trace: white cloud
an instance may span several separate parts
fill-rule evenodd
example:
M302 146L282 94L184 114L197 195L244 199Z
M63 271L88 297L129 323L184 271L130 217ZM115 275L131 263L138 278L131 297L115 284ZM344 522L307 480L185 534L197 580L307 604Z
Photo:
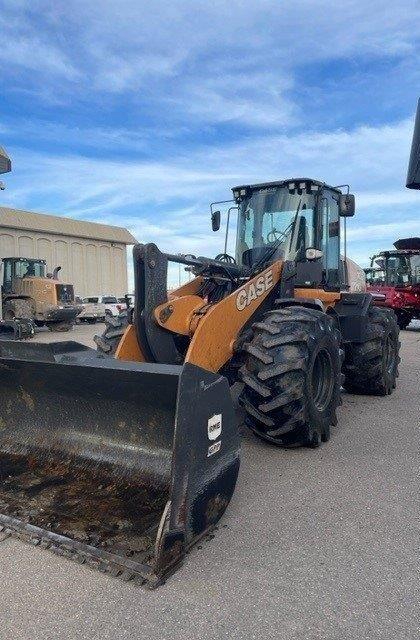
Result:
M356 241L361 240L381 243L390 241L394 241L399 237L409 237L420 233L420 218L393 222L384 222L380 224L368 224L361 227L348 229L347 235L348 241Z
M214 0L153 1L123 0L122 4L107 0L87 2L80 0L52 3L48 0L28 0L20 3L7 2L4 9L2 43L3 73L12 89L36 91L39 99L72 101L88 97L97 104L120 95L146 108L148 113L160 111L173 120L213 123L233 122L255 127L291 125L298 121L299 112L291 96L296 69L306 64L313 66L327 61L366 56L411 56L420 34L420 4L415 0L383 4L383 0L372 0L368 3L352 0L334 4L329 0L297 0L292 7L277 0ZM16 67L26 72L20 79ZM44 79L41 92L39 75Z
M80 74L71 60L69 55L63 51L59 44L53 44L46 34L42 33L42 29L38 30L16 18L8 19L7 13L0 17L0 32L1 36L0 59L0 64L3 68L3 74L14 73L17 66L32 72L36 71L44 76L50 76L55 82L58 77L74 82L80 78Z
M405 190L404 180L413 123L404 121L391 126L379 127L360 127L350 131L276 136L262 136L242 142L208 147L159 161L114 161L78 156L49 156L16 149L9 149L16 170L8 177L9 189L3 196L12 206L36 208L46 211L52 210L50 203L63 203L54 212L108 223L128 226L140 241L155 241L168 251L213 254L221 250L223 240L221 234L209 234L208 202L229 197L229 188L237 184L305 176L323 179L330 184L349 183L356 194L359 213L349 224L349 239L352 245L366 240L389 241L400 233L415 233L418 194ZM398 207L403 208L407 223L394 223L384 216L384 210L394 216Z
M349 183L360 196L360 206L365 207L384 205L388 197L392 203L408 203L416 198L404 189L404 182L412 130L412 121L404 121L391 126L377 127L360 127L350 131L339 131L327 133L307 132L295 135L261 136L238 142L201 147L184 154L180 151L169 159L134 161L120 161L73 155L66 156L38 154L19 149L9 150L13 157L20 197L30 198L37 194L58 194L72 212L93 206L102 206L106 213L120 204L163 204L178 198L187 203L200 203L226 195L226 190L235 183L273 180L286 177L307 175L321 179L331 184Z

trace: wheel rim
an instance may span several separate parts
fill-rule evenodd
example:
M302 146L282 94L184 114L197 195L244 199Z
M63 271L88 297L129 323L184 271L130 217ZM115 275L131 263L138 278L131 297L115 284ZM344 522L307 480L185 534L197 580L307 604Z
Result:
M334 385L334 375L332 361L329 352L325 350L321 350L317 354L314 361L312 369L311 383L312 395L315 406L321 412L327 408L332 398Z
M389 334L385 337L384 352L384 361L386 370L390 376L392 374L394 367L395 359L395 355L394 342L391 335Z

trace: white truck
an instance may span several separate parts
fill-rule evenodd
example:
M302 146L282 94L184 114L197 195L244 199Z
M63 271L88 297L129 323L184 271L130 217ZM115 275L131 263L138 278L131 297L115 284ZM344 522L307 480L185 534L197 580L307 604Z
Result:
M124 307L119 301L116 296L106 295L98 295L96 296L90 296L83 298L82 303L83 309L78 316L78 321L81 322L94 323L98 321L102 323L105 319L106 315L118 316L120 311Z

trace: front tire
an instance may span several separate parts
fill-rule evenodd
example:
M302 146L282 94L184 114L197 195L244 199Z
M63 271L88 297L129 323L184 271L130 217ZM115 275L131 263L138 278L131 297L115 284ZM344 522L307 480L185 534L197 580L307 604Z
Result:
M253 325L253 338L243 346L246 361L239 374L244 386L239 400L246 413L245 423L258 436L273 443L284 446L317 446L330 438L330 426L336 424L336 410L340 402L342 352L340 348L340 333L331 317L320 310L294 306L272 310L265 315L263 321Z
M346 354L343 371L345 375L344 388L351 393L383 396L391 394L396 385L396 379L398 375L398 365L400 361L399 352L400 345L399 338L399 329L395 313L390 309L375 307L370 307L368 314L368 321L365 341L360 343L352 343L346 346Z
M120 341L129 323L127 311L123 311L117 316L113 316L107 313L105 317L105 327L102 335L94 335L94 341L97 346L97 350L109 356L114 356Z

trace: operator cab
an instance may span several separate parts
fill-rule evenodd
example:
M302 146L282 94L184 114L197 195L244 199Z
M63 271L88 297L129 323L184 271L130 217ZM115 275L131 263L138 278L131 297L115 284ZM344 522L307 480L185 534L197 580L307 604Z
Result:
M420 251L400 250L402 251L386 251L372 257L371 262L371 267L367 279L368 283L372 285L378 285L380 284L395 287L420 286Z
M234 198L238 206L238 224L236 250L236 260L238 264L252 269L270 260L277 259L295 262L302 286L323 286L328 289L338 290L346 284L345 272L340 256L340 216L347 217L354 215L354 196L348 193L343 195L340 189L315 180L303 178L261 184L240 186L233 189ZM308 262L312 263L309 269L301 266Z
M3 258L3 291L6 293L12 291L13 281L14 278L34 277L46 278L46 261L44 260L11 257L9 258Z

